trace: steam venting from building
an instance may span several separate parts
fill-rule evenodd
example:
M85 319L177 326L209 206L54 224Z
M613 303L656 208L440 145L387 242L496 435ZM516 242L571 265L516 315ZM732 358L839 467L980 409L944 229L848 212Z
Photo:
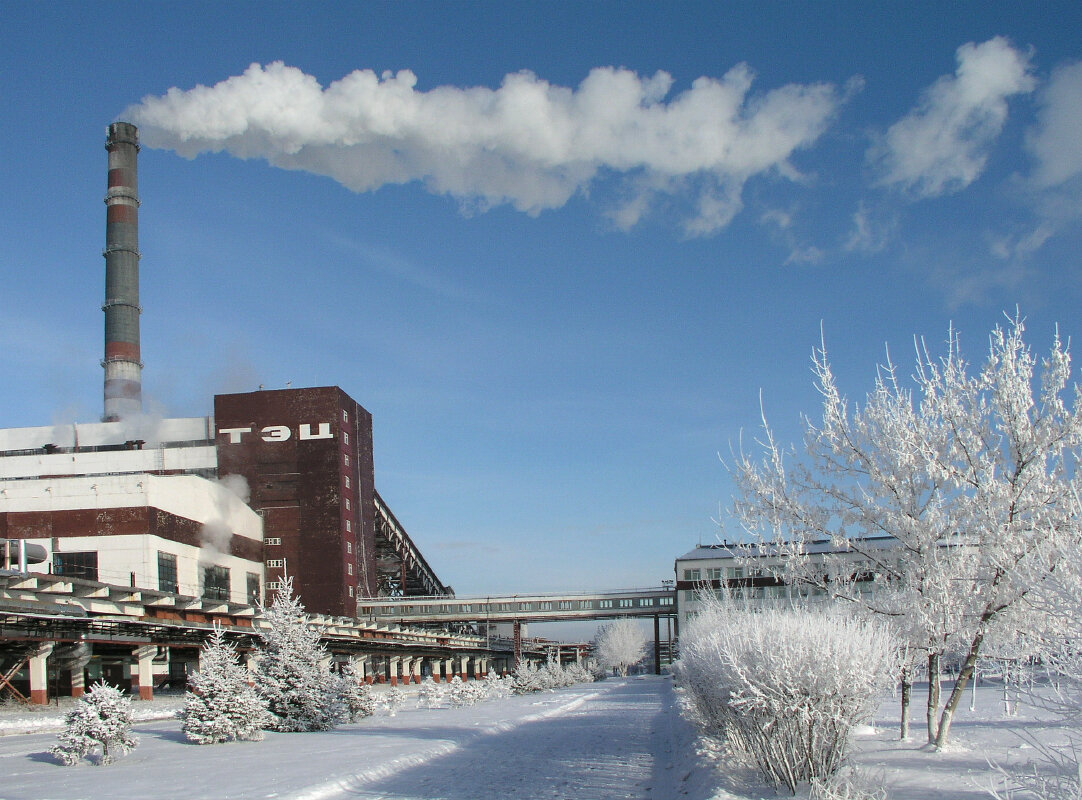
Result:
M137 126L126 122L115 122L108 126L106 146L108 153L108 187L105 201L107 208L106 245L103 253L106 265L105 300L102 308L105 314L104 381L104 421L114 421L140 414L142 410L141 384L139 278L137 158L139 148Z

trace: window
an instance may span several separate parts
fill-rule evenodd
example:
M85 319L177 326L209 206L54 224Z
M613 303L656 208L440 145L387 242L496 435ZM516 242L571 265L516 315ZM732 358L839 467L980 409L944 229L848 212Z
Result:
M720 580L722 577L722 568L706 568L706 578L709 580Z
M345 484L346 488L350 488L351 486L351 481L349 475L345 476Z
M347 445L349 444L349 436L348 432L343 432L343 436L344 444Z
M684 580L689 581L697 581L701 580L701 573L700 569L684 569Z
M280 537L269 537L264 539L265 545L281 545L282 541Z
M352 546L352 542L347 541L346 546L347 554L352 554L353 551Z
M653 606L654 602L653 598L640 598L640 606L644 607Z
M673 598L669 597L659 598L659 605L664 606L671 606L673 603Z
M160 551L157 551L157 557L158 579L158 590L175 594L179 592L177 565L177 559L176 555Z
M203 587L202 596L207 599L228 600L230 596L230 572L228 568L214 565L205 565L203 569Z
M54 553L53 560L54 573L66 577L81 578L94 581L98 581L98 554L95 550L88 552Z
M604 599L599 601L599 608L613 608L613 601Z
M348 562L347 561L346 567L347 565L347 574L349 575L353 575L353 564Z
M349 498L345 498L345 507L347 511L352 509L351 508L351 501Z
M343 462L345 466L349 466L350 464L350 459L348 454L343 454Z
M261 581L259 573L246 573L247 591L247 600L250 605L256 605L260 603L261 599Z
M350 597L354 597L354 586L350 585L349 587L348 585L348 593Z
M283 582L279 581L268 581L266 584L266 588L271 591L277 590L283 587Z
M345 522L345 528L347 532L351 532L351 522L348 518Z
M633 606L633 600L629 598L624 598L619 600L619 608L629 608Z
M349 420L349 416L348 411L347 411L343 409L342 412L342 416L343 422L348 422Z
M284 568L284 559L270 559L266 561L267 567L272 568Z
M559 603L559 610L571 610L573 601L567 600L560 600Z

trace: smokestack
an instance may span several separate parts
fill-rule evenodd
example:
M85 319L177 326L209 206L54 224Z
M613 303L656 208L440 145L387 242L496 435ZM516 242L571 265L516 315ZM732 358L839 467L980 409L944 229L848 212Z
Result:
M140 414L142 410L141 385L139 278L137 165L138 135L136 125L124 122L115 122L108 126L106 147L108 154L108 171L106 247L103 253L106 264L105 302L102 308L105 314L104 391L104 421L115 421L125 417Z

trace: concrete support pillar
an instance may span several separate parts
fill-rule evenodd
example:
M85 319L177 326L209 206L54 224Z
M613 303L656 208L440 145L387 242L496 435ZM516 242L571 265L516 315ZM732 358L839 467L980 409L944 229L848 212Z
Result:
M85 672L83 664L70 669L71 691L71 697L77 699L83 696L85 692Z
M468 679L468 668L469 656L463 654L460 658L460 666L459 675L464 682Z
M400 660L400 657L394 656L388 659L389 665L389 681L392 686L397 686L398 682L398 676Z
M522 659L522 644L521 621L515 619L513 626L514 669L518 668Z
M157 652L157 647L153 645L136 647L133 652L136 662L133 666L131 682L132 693L138 692L140 700L153 700L153 660Z
M409 656L403 656L401 659L401 677L402 683L407 685L411 682L413 658Z
M37 653L29 658L30 698L31 703L43 705L48 704L48 696L47 681L48 677L47 666L47 660L53 649L53 643L47 643L39 646Z
M655 614L653 618L654 646L655 675L661 675L661 652L660 629L660 616Z
M445 679L448 683L455 676L454 665L454 658L449 658L444 661L444 673Z
M413 665L412 676L414 684L419 684L421 681L421 674L423 662L422 658L418 657L414 659Z
M368 656L356 656L353 661L355 672L357 677L360 682L371 683L371 678L370 676L371 668L369 663L370 659Z
M441 659L435 658L430 660L433 681L437 683L441 682L441 677L443 662Z

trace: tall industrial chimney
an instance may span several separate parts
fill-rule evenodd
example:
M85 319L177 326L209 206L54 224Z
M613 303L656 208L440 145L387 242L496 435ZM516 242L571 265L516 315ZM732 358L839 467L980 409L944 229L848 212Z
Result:
M139 278L137 167L138 135L136 126L125 122L116 122L109 125L107 134L108 172L106 246L103 252L106 264L105 301L102 308L105 314L104 389L104 421L112 421L142 413L141 386Z

